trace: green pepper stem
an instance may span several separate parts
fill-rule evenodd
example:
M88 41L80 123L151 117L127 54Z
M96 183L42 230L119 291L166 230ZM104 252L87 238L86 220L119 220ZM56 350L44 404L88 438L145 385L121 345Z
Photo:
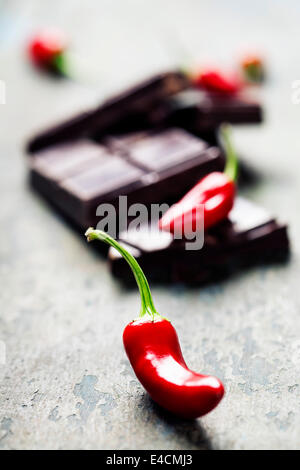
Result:
M232 143L230 127L228 124L222 124L220 130L221 139L225 150L226 159L226 163L225 167L224 172L231 180L235 182L237 178L238 174L238 159L234 147Z
M141 304L140 317L141 317L148 313L150 315L154 318L154 317L159 315L155 308L152 297L149 285L147 280L140 266L134 257L122 246L113 238L105 232L98 230L94 230L93 228L89 228L86 232L85 235L88 241L97 240L102 241L108 244L117 250L128 263L135 277L139 290L141 298Z
M65 52L62 52L58 54L53 58L52 66L54 67L54 70L62 76L68 78L70 78L69 67Z

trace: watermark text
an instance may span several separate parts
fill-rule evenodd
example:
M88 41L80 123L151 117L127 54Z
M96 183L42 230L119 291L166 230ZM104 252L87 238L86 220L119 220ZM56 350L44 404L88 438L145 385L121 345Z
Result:
M136 240L141 233L145 237L152 237L152 241L156 239L156 244L165 243L167 233L172 233L172 237L176 240L184 240L186 250L199 250L203 247L204 241L204 205L200 204L182 211L176 204L170 207L167 203L146 205L141 203L135 203L128 206L127 196L119 196L117 205L106 203L100 204L97 208L96 215L99 219L96 229L108 232L114 239L119 233L126 232L130 235L130 240ZM160 221L164 214L164 219L163 230L161 230Z

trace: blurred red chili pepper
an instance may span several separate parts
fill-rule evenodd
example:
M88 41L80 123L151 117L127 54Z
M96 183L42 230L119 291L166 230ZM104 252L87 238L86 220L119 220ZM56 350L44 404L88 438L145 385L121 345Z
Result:
M66 43L65 39L61 33L57 32L43 31L35 36L29 43L28 48L29 55L33 63L40 68L52 71L63 73L64 56L66 48Z
M237 93L241 88L241 84L237 77L228 77L216 70L209 70L201 72L192 79L195 86L206 90L210 92L213 92L231 95Z
M229 134L229 128L226 124L221 127L221 135L225 149L227 160L224 172L214 172L209 174L199 181L178 203L173 205L163 216L159 222L160 229L180 234L187 233L187 228L191 228L194 232L197 226L197 218L203 214L205 230L226 218L233 206L235 194L235 181L237 177L237 159L231 141ZM203 213L201 210L203 206Z
M135 276L141 296L141 307L140 316L126 326L123 335L124 345L127 355L137 377L154 401L166 409L180 416L187 418L196 418L204 415L217 406L224 394L224 387L220 380L215 377L199 374L190 370L184 360L176 332L170 321L160 315L156 310L154 306L150 289L146 277L134 257L123 247L106 233L98 230L94 230L90 228L86 233L88 241L95 240L103 241L112 246L121 253L130 266Z
M243 70L243 75L246 81L257 83L259 83L263 81L265 77L265 72L263 63L262 58L255 54L249 54L243 58L241 62L242 72Z

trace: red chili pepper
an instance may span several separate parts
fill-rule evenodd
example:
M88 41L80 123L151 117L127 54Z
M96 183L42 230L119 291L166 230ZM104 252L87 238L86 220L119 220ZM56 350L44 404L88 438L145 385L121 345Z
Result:
M176 204L172 206L163 216L159 222L160 229L180 234L187 233L187 228L191 228L194 232L197 226L197 218L203 214L204 220L204 230L205 230L226 218L233 206L235 194L235 182L237 175L237 159L230 140L228 126L224 125L221 128L221 135L223 138L227 159L226 167L223 173L219 172L214 172L209 174L202 179ZM203 212L200 210L203 206Z
M64 38L61 34L47 31L45 31L35 36L29 43L28 48L29 55L33 63L38 67L52 71L63 73L64 71L62 66L64 62L64 56L66 48L66 43Z
M239 92L241 88L241 84L239 80L235 77L228 77L216 70L207 70L196 75L193 80L194 85L210 92L214 92L231 95Z
M155 309L147 279L134 257L123 247L106 233L98 230L89 229L86 233L88 241L97 239L103 241L112 246L121 253L130 266L135 276L141 296L141 307L140 316L126 326L123 335L124 346L130 362L137 377L154 401L166 409L180 416L187 418L196 418L204 415L217 406L224 394L224 387L220 380L215 377L199 374L190 370L184 360L176 332L170 321L160 315Z
M248 55L241 60L241 65L244 77L246 81L259 83L263 81L265 76L265 72L263 62L261 58L259 56L252 54L253 55Z

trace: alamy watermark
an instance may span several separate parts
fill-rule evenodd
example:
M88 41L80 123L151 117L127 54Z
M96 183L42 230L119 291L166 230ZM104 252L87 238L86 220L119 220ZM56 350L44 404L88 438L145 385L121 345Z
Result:
M6 86L4 81L2 80L0 80L0 104L5 104L6 102Z
M0 340L0 366L6 364L6 346L4 342Z
M105 231L115 238L118 233L127 231L131 233L133 240L134 238L133 232L136 234L147 231L150 236L159 238L159 233L163 233L159 229L159 221L162 215L166 213L171 207L166 203L158 204L151 204L148 208L145 204L139 203L135 203L128 206L128 200L127 196L119 196L117 206L109 203L103 203L98 206L96 211L96 215L99 219L96 229ZM200 204L185 211L183 215L180 215L180 211L176 212L176 205L172 206L173 213L176 213L176 223L172 229L173 235L176 240L185 240L185 250L198 250L202 248L204 243L204 205ZM164 233L168 232L168 224L165 229Z

